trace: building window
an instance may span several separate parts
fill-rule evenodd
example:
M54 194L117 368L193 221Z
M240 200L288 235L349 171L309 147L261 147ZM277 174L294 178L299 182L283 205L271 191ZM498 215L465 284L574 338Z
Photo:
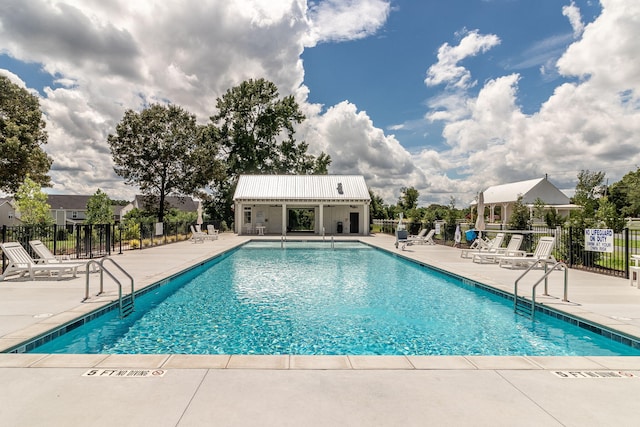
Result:
M72 213L72 217L73 219L77 219L78 215L78 212L77 211L73 211Z
M9 212L8 214L8 218L11 219L13 219L14 215L14 214L13 212Z

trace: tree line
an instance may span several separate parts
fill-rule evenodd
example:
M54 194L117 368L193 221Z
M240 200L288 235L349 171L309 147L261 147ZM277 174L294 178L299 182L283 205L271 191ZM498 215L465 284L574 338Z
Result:
M198 124L194 115L175 104L152 104L140 111L127 110L107 140L113 160L115 172L154 203L148 212L135 212L136 217L153 217L162 223L167 213L166 197L170 195L194 196L203 200L205 211L211 219L229 224L233 222L233 194L240 174L327 174L331 157L324 153L314 156L308 153L308 144L295 138L295 127L306 120L293 96L281 97L275 84L264 79L250 79L231 89L216 100L215 111L206 124ZM0 76L0 190L15 194L24 220L42 222L48 209L38 205L39 189L51 185L49 173L52 161L43 148L48 139L37 96L12 83L6 76ZM611 185L605 185L605 172L580 171L573 202L583 208L562 219L552 210L545 210L543 200L536 201L535 214L550 226L566 223L578 226L593 226L599 224L618 230L623 227L625 217L640 217L640 167ZM439 219L451 225L470 216L469 208L457 209L454 197L445 205L435 204L418 208L419 192L413 187L402 187L397 204L385 204L381 197L371 191L371 217L375 219L395 219L402 212L405 218L432 224ZM518 230L530 225L529 208L517 204L509 226ZM92 207L91 221L106 217L108 196L99 190L94 195L98 208ZM37 201L32 207L28 200Z

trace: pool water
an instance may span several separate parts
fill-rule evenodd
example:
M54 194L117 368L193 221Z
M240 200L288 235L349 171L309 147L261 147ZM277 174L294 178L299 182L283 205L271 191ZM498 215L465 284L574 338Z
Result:
M465 285L461 280L360 243L287 244L282 250L279 242L253 242L200 266L137 298L135 313L121 320L115 310L31 351L38 353L219 354L382 355L640 355L639 351L563 321L538 313L535 321L515 314L511 301L486 291Z

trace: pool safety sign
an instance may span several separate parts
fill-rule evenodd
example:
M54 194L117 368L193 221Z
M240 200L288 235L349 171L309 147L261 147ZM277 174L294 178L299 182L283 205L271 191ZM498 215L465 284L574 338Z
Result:
M560 378L573 379L616 379L637 378L637 376L632 373L628 372L616 371L553 371L552 373L556 376Z
M614 234L612 229L585 229L585 250L588 251L613 253L614 243Z
M160 369L91 369L83 374L82 376L89 377L100 377L123 378L139 378L162 377L166 374L166 370Z

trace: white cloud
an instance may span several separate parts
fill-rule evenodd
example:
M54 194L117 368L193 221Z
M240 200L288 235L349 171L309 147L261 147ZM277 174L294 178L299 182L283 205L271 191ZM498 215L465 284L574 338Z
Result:
M624 0L601 0L603 11L596 21L586 26L581 40L571 45L558 62L559 71L565 75L588 78L592 83L607 91L619 91L634 90L636 98L640 92L640 74L637 56L640 51L640 2L631 2Z
M471 91L476 82L462 63L467 58L484 53L501 42L497 35L482 35L477 31L466 33L457 46L441 45L436 63L428 69L425 82L430 86L446 85L443 92L429 100L424 123L442 122L444 149L425 147L409 154L394 135L385 134L359 107L346 101L325 109L308 103L301 55L305 47L316 43L365 37L380 31L389 13L389 2L372 0L310 2L309 14L304 0L263 1L185 0L177 8L172 2L77 0L4 0L0 15L0 37L3 41L2 51L22 61L40 63L56 79L57 87L47 88L40 102L46 114L49 143L44 147L54 159L52 174L55 192L93 194L99 187L112 197L127 199L135 192L114 175L106 139L127 109L139 109L148 102L168 100L184 107L204 123L214 111L216 98L245 79L264 77L276 83L282 95L294 94L308 117L296 138L307 141L314 155L322 150L332 155L331 173L362 173L373 190L394 204L401 186L416 186L422 203L445 203L454 195L460 207L472 199L475 192L489 185L543 176L546 172L559 188L572 188L579 169L604 170L613 181L640 163L637 137L640 133L640 63L636 58L640 48L640 2L602 0L603 12L564 53L557 63L557 71L574 82L560 85L536 113L525 115L518 104L519 73L496 76ZM530 55L549 72L553 68L544 49L558 44L558 38L545 39ZM421 129L420 123L407 122L388 129L402 131ZM23 86L21 77L4 72Z
M457 46L451 46L447 43L443 44L438 51L438 62L430 67L427 71L427 76L424 82L429 86L433 86L441 84L446 84L456 88L465 89L473 86L477 83L471 80L471 74L467 69L457 64L467 58L485 52L500 43L500 39L495 35L482 35L476 30L465 35Z
M385 135L383 131L376 127L365 112L358 112L355 105L346 101L329 108L325 114L313 118L307 124L302 134L312 150L317 152L324 151L332 157L331 173L362 174L370 187L375 188L377 193L386 200L395 203L400 195L396 194L402 186L412 186L426 188L429 184L423 172L413 163L411 155L399 143L393 135Z
M325 0L310 3L308 14L310 23L309 31L305 41L306 46L311 47L323 42L353 40L367 37L376 33L385 22L390 12L390 2L385 0Z
M578 8L572 0L570 6L564 6L562 10L562 14L568 18L573 29L573 33L576 38L580 36L584 30L584 26L581 15L579 7Z

